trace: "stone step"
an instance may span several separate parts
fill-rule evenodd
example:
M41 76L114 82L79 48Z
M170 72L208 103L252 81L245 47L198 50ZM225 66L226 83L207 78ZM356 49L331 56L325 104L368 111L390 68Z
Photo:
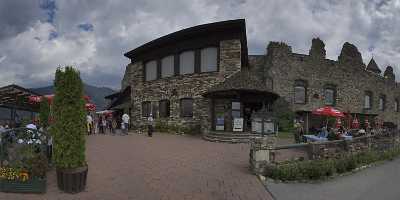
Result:
M247 138L236 139L234 138L226 139L220 138L216 138L205 136L203 136L203 140L204 139L211 142L215 142L232 143L247 143L251 140Z
M221 135L207 134L206 136L210 137L211 138L229 139L249 139L253 137L256 137L254 136L246 136L230 135Z

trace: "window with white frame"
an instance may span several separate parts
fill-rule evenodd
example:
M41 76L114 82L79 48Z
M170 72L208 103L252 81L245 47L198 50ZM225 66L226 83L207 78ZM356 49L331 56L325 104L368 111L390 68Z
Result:
M380 111L384 111L385 109L386 100L385 95L381 95L379 99L379 109Z
M364 109L371 109L372 105L372 92L368 91L366 93L365 91L364 102Z
M305 104L306 102L306 82L302 80L297 80L295 81L294 90L294 103L299 104Z
M331 87L327 87L329 88L325 88L324 94L325 98L325 104L328 105L333 105L331 106L335 105L336 92L335 88Z
M217 61L218 53L218 49L215 47L209 47L201 50L201 72L208 72L217 71L218 59Z

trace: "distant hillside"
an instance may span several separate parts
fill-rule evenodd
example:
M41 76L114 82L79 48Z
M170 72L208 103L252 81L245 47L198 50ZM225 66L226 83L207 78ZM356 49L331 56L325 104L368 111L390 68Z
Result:
M115 91L109 88L105 87L98 87L85 84L84 87L84 93L90 97L92 102L96 105L98 111L104 109L107 104L106 99L105 101L104 97L113 93L115 93ZM52 86L46 86L48 87L35 88L31 88L33 91L43 95L52 94L54 93L54 87Z

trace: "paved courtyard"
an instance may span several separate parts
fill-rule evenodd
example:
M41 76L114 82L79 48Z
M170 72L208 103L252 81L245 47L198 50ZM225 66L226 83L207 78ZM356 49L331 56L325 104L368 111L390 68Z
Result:
M196 137L161 134L156 134L152 139L143 135L134 134L127 136L95 135L87 138L87 158L89 165L88 185L86 191L75 195L66 194L61 192L57 189L54 169L48 175L48 192L42 195L0 193L0 200L17 200L21 199L38 200L74 199L79 200L109 200L131 199L136 200L147 200L168 199L172 200L197 199L211 200L216 199L242 200L273 199L256 177L248 171L249 145L245 144L229 144L208 142Z

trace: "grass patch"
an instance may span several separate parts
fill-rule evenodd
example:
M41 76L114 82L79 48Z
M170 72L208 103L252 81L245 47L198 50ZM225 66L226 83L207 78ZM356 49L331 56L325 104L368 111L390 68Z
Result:
M281 139L294 139L294 133L292 132L287 131L287 132L285 131L281 132L283 131L279 131L277 135L278 138Z

